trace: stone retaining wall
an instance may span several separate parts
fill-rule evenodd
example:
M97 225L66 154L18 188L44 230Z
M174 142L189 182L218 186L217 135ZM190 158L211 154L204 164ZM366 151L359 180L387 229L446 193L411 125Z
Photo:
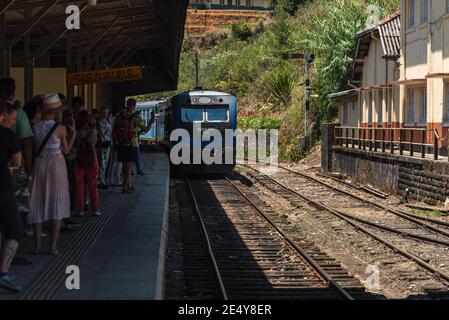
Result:
M323 171L330 171L339 172L362 184L369 184L386 192L393 193L432 205L438 205L444 203L449 196L449 163L445 161L435 161L424 159L406 157L404 156L379 153L330 145L333 141L333 137L329 139L323 139L322 166ZM325 132L334 131L329 128L328 130L323 130L323 136ZM323 146L325 141L328 146Z

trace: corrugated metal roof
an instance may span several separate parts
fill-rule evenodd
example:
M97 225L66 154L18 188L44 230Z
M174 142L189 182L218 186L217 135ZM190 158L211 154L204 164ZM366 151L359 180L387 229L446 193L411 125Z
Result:
M396 12L396 13L383 20L379 22L379 31L385 58L397 58L400 56L401 40L401 27L400 12Z

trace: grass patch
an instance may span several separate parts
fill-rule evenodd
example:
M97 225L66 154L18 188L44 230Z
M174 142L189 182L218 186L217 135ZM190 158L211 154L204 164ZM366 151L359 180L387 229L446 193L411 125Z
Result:
M434 211L430 211L419 209L412 209L412 211L411 211L413 214L425 216L430 217L442 217L443 214L442 214L441 210L437 209L433 210Z

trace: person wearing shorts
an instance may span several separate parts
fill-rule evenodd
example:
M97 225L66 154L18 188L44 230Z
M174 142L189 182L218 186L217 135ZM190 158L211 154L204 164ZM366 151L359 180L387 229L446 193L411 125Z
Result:
M139 132L148 132L150 129L154 119L146 126L144 121L139 114L135 113L137 102L136 100L131 98L127 100L126 107L117 116L118 119L126 119L130 122L131 136L132 137L128 144L124 145L117 144L118 161L123 163L123 184L122 193L131 193L135 189L131 186L130 179L132 168L132 164L136 162L137 150L139 146Z

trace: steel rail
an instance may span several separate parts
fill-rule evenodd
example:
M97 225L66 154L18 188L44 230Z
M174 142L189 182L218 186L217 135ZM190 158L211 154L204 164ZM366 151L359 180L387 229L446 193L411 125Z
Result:
M218 267L217 261L214 254L208 232L206 226L202 217L200 209L196 198L191 184L188 178L184 177L185 181L187 185L192 199L194 203L195 211L200 223L201 227L207 246L208 253L213 269L221 296L224 300L228 300L228 296Z
M331 277L311 256L284 232L280 227L275 224L273 220L269 217L254 204L230 179L226 177L225 179L228 184L251 206L260 216L272 226L285 242L291 246L314 270L326 281L331 289L340 297L345 300L354 300L354 298Z
M268 179L283 189L296 196L302 199L313 206L329 212L335 216L346 222L355 228L370 236L391 249L399 253L405 257L415 262L422 267L428 271L441 278L448 282L449 282L449 275L435 268L416 255L400 248L395 245L387 240L375 234L367 229L359 223L355 222L355 220L351 218L346 217L346 215L326 205L311 199L306 196L302 195L296 191L292 189L287 187L276 180L266 175L263 175ZM260 173L260 171L249 166L245 166L255 171Z
M318 179L305 174L285 167L281 165L276 166L280 168L291 173L295 174L312 181L320 184L337 192L351 197L360 201L371 205L391 213L404 219L426 228L427 228L444 236L449 237L449 231L443 230L426 222L429 222L440 225L445 227L449 227L449 223L440 220L427 217L423 217L413 214L405 212L401 210L391 208L380 203L372 201L344 190L340 189L336 187L326 183ZM254 169L252 167L245 165L241 165L247 167ZM357 188L353 186L349 186L351 187L357 190Z

